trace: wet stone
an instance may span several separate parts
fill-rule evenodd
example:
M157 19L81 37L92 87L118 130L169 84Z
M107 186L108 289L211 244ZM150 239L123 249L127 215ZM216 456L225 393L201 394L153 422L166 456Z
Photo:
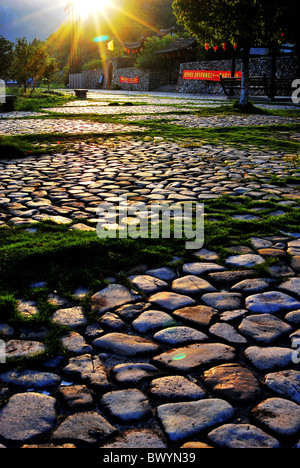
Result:
M274 341L283 335L290 332L293 328L278 318L274 316L267 314L263 314L261 315L255 315L244 318L244 319L239 327L239 331L244 335L253 340L259 343L270 343Z
M204 389L198 385L192 382L188 379L182 376L166 376L153 380L150 385L150 392L151 396L155 398L160 400L173 401L183 401L198 400L204 397L206 393Z
M242 404L242 405L247 404L258 399L262 394L259 382L250 370L237 364L231 363L233 364L226 364L212 368L204 373L204 383L217 395L233 403Z
M171 441L176 441L190 437L200 433L205 430L208 430L216 425L220 425L230 420L234 414L234 409L225 401L217 399L209 399L192 402L171 403L159 406L157 412L165 431L168 435Z

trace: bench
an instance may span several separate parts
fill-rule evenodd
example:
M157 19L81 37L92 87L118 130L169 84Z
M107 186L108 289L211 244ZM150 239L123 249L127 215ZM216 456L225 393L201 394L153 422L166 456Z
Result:
M17 100L17 96L13 95L6 95L5 100L4 104L3 102L2 112L14 112L15 110L15 101Z
M293 90L292 87L292 81L289 79L276 79L272 85L272 80L264 75L264 76L249 77L249 86L250 94L252 90L253 91L263 91L264 95L265 95L272 99L276 96L284 92L286 96L290 96ZM241 78L224 78L220 75L221 84L225 94L228 96L233 96L236 92L241 90Z
M225 78L220 75L221 84L225 94L228 96L233 96L237 90L240 91L241 89L241 85L242 81L240 77ZM270 97L270 89L268 81L265 75L263 76L255 76L249 78L249 88L250 92L253 91L264 91L265 94Z
M87 94L88 90L86 89L76 89L74 90L77 98L82 99L87 99Z

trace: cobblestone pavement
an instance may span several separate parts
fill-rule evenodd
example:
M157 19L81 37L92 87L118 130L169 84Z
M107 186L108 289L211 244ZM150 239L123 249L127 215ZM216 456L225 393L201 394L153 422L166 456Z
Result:
M127 274L127 288L110 277L108 286L100 291L90 291L78 288L73 297L82 300L91 293L93 312L99 315L99 322L89 324L82 304L52 293L47 299L56 309L51 318L52 322L67 327L61 343L71 354L30 362L27 369L0 364L0 395L2 402L0 413L0 440L4 447L43 446L122 448L287 447L300 447L300 232L282 232L281 236L251 237L251 246L230 246L230 239L223 239L230 252L223 263L217 252L204 248L192 254L190 260L179 267L161 267L152 269L142 264ZM29 225L45 219L67 224L76 220L71 229L95 230L98 206L105 202L118 205L124 196L132 203L144 201L151 217L151 203L170 201L205 201L225 194L248 197L259 202L275 196L281 209L267 215L258 209L251 214L237 213L237 219L262 219L266 216L282 217L288 205L298 209L299 185L270 183L272 176L299 176L299 169L281 153L274 151L242 150L205 145L198 148L187 148L157 139L152 142L112 140L102 145L79 143L67 154L0 161L0 223L5 227L12 225ZM25 328L0 322L0 333L5 342L5 358L32 357L44 352L48 327ZM40 313L35 302L20 298L17 306L22 317L38 317ZM257 277L255 268L271 258L279 259L268 267L265 276ZM31 288L42 287L39 277ZM5 121L7 129L15 121Z

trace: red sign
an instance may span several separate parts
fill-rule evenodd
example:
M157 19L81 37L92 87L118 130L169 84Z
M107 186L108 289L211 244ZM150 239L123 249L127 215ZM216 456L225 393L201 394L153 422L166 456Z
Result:
M199 80L216 81L220 81L220 75L225 78L229 78L231 77L231 73L230 71L226 71L204 70L184 70L182 79L185 80ZM242 76L242 72L235 72L235 77L241 78Z
M135 84L139 84L139 77L131 78L129 78L121 76L120 79L120 83L126 83Z

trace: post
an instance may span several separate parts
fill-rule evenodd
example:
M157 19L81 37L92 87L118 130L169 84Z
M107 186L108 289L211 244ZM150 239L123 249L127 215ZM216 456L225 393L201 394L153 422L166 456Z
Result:
M249 93L249 71L250 51L250 47L249 45L245 45L243 49L243 59L242 57L243 64L241 89L240 104L241 107L245 107L248 105Z
M0 103L5 104L6 100L6 88L5 81L1 79L0 82Z

